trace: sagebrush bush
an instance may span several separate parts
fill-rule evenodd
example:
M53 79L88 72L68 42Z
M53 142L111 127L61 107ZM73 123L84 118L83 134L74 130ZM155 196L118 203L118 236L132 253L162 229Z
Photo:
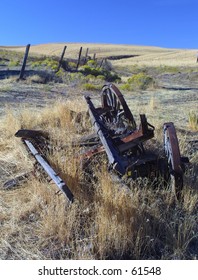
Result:
M10 60L9 64L8 65L9 67L13 67L18 66L20 65L20 61L18 60Z
M75 62L68 62L68 65L69 69L76 69L76 65L77 66Z
M88 60L87 63L87 65L91 67L97 67L97 62L96 61L91 59L92 60Z
M31 65L33 68L46 68L50 70L54 70L53 71L57 70L58 66L58 61L56 59L49 57L50 58L39 59L35 61L32 62Z
M112 82L119 80L121 80L119 76L116 74L103 68L96 67L92 67L88 65L83 65L85 66L82 66L80 70L84 75L89 76L87 75L92 75L96 77L100 77L100 79L102 75L103 76L105 81Z
M135 88L141 89L144 90L153 85L154 83L154 82L153 78L146 74L142 72L137 74L136 74L131 77L126 81Z
M100 87L97 85L96 85L89 83L85 83L84 85L83 83L83 88L86 90L97 90L101 88L102 87Z
M121 90L130 91L132 88L130 84L128 83L126 83L120 86L120 88Z

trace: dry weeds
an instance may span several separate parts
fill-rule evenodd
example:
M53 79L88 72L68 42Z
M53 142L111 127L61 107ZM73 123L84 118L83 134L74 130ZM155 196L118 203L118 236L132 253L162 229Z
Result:
M182 94L185 100L181 98L181 92L173 89L156 89L154 94L147 91L129 94L125 94L127 101L135 116L142 112L148 114L148 121L156 127L155 138L148 143L148 149L155 147L159 151L163 149L162 140L162 124L166 121L174 121L178 130L178 135L182 154L189 156L190 163L186 171L183 193L183 201L176 203L172 200L169 188L164 188L161 183L155 188L145 180L136 181L131 183L129 188L108 173L105 156L101 161L96 157L90 162L89 169L85 171L77 159L81 149L70 145L74 137L79 137L91 130L85 114L77 121L75 114L71 114L71 110L77 113L86 111L86 107L79 94L74 96L73 101L63 99L57 100L44 108L17 108L7 107L0 123L0 223L1 227L0 238L0 259L198 259L198 195L197 191L198 153L196 147L188 142L189 136L194 140L197 134L189 131L188 110L189 105L196 111L196 105L189 91ZM57 187L50 183L45 174L31 175L17 187L10 190L3 189L3 183L18 175L31 172L34 167L34 160L29 154L19 139L14 137L15 132L20 128L41 129L50 133L50 146L47 156L49 160L74 193L75 201L71 206L67 204L63 195L57 194ZM176 50L165 50L158 48L122 46L114 46L113 54L133 53L142 55L143 62L136 61L140 64L153 59L154 55L158 54L160 59L154 63L171 64L173 58L176 65L181 63L180 59L184 59L189 66L194 59L194 51L186 51ZM31 47L32 51L43 53L59 54L64 46L60 44L50 46ZM85 45L100 55L112 54L112 45L89 45ZM72 55L79 50L79 45L68 45L74 47ZM141 58L135 57L127 61L128 65ZM9 83L3 85L4 94L8 89ZM125 60L119 62L125 66ZM54 88L54 85L46 85Z
M42 129L49 132L52 140L52 149L47 157L65 180L75 196L75 204L68 206L63 195L56 195L57 188L46 180L46 176L31 177L17 188L12 190L5 190L1 187L0 191L1 223L1 240L0 249L1 259L135 259L187 259L197 258L197 244L198 240L197 231L197 205L198 194L194 191L193 173L197 167L196 158L189 171L183 194L184 199L182 204L176 204L172 201L169 189L158 188L154 189L146 182L132 182L130 189L123 186L119 181L115 181L106 170L106 164L98 165L93 161L94 166L91 171L92 179L85 174L76 158L80 150L72 148L70 144L73 137L77 134L87 131L89 127L85 119L80 125L75 122L70 112L72 105L79 113L85 106L79 106L79 102L69 102L57 101L54 106L42 110L35 115L26 110L22 111L17 115L8 109L5 117L1 122L1 149L0 153L1 165L5 172L1 179L1 183L23 172L28 172L32 170L34 161L28 154L19 140L13 137L14 133L21 128ZM66 148L65 143L69 143Z

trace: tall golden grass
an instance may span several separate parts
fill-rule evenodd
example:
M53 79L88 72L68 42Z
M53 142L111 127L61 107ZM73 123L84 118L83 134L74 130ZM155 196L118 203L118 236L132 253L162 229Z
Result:
M107 170L105 159L101 162L97 159L90 161L89 177L77 159L81 148L72 148L71 140L91 130L85 114L79 124L71 114L71 108L76 112L85 111L84 104L78 101L56 101L52 106L35 112L26 109L15 112L8 108L5 116L2 120L0 126L0 140L1 186L7 180L23 172L30 172L33 168L34 160L27 152L20 140L14 137L15 132L20 128L41 129L49 132L51 140L51 147L47 156L49 160L65 181L75 196L75 201L72 205L68 205L63 195L57 194L57 187L50 183L42 172L36 177L32 175L17 188L10 190L0 189L0 220L1 224L0 241L0 259L7 259L197 259L198 255L197 246L198 242L197 227L198 196L194 179L197 166L197 159L195 153L193 163L188 171L183 192L183 202L175 203L171 198L170 190L160 185L154 189L148 182L138 181L131 182L129 189L123 182L114 178ZM155 102L151 100L148 110L155 110ZM183 144L183 149L187 148Z

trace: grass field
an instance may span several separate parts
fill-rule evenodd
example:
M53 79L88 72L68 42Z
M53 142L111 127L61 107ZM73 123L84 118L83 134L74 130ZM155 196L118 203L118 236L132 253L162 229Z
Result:
M60 56L65 45L67 46L65 57L78 57L79 50L82 45L83 49L83 55L88 47L90 56L96 55L98 58L107 56L126 55L137 55L134 57L121 60L118 60L113 63L116 65L127 66L137 64L137 65L156 66L166 65L175 66L196 66L196 58L197 50L179 49L169 49L157 47L125 45L98 44L83 43L61 43L57 44L49 44L35 45L31 46L30 52L34 54L41 55L51 55ZM25 47L4 47L4 49L11 50L19 52L24 52Z
M165 189L160 182L155 189L145 180L132 181L127 189L120 181L113 179L107 169L106 157L92 159L90 173L86 173L77 159L81 148L71 146L72 140L88 133L92 130L85 113L87 108L82 95L89 93L95 102L100 102L100 88L106 82L93 77L85 78L81 75L64 73L63 79L59 81L52 71L46 70L48 79L39 72L30 72L24 81L16 82L16 76L3 72L13 70L4 61L0 67L0 207L0 259L167 259L198 259L198 195L197 188L198 166L198 155L197 146L188 142L198 139L197 120L197 108L198 75L195 50L177 50L138 46L93 44L73 44L51 44L31 46L31 55L60 55L64 45L68 46L65 57L77 58L80 46L89 47L91 57L95 52L98 57L121 55L139 55L135 57L111 61L112 69L121 75L121 81L115 83L118 88L124 86L128 78L139 72L151 75L156 85L145 89L140 87L122 91L129 106L138 122L140 113L146 113L149 122L156 127L155 138L147 144L146 148L155 148L161 152L163 148L163 138L162 127L164 122L173 121L176 126L181 153L190 159L184 178L183 201L177 202L173 199L169 186ZM50 148L47 158L65 181L74 194L75 202L69 206L63 195L57 195L57 187L51 183L43 172L37 171L35 176L32 172L34 168L34 160L27 152L22 142L13 135L21 128L36 129L48 132L50 136ZM14 177L26 173L31 174L14 189L6 189L3 184ZM8 59L14 53L15 58L24 48L0 47L0 59L6 49ZM83 112L83 117L78 123L70 111ZM89 90L85 89L87 83L95 85L95 89Z

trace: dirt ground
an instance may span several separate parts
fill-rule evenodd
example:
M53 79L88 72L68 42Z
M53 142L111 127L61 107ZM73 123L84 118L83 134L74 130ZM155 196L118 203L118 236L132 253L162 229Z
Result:
M198 107L198 72L191 73L161 74L155 77L158 87L144 91L128 92L124 93L125 97L129 106L133 112L145 110L149 109L144 107L148 105L152 97L156 103L156 109L161 110L161 118L165 121L173 121L183 127L187 126L188 114L191 110L197 111ZM63 98L70 99L80 98L85 94L91 94L90 92L86 92L82 89L80 90L73 85L67 85L59 83L54 84L52 83L47 84L29 83L26 81L17 82L17 71L12 75L6 76L9 78L3 79L6 71L0 69L0 115L3 115L7 107L17 108L22 107L41 108L53 103L57 99ZM92 94L97 96L97 92Z

